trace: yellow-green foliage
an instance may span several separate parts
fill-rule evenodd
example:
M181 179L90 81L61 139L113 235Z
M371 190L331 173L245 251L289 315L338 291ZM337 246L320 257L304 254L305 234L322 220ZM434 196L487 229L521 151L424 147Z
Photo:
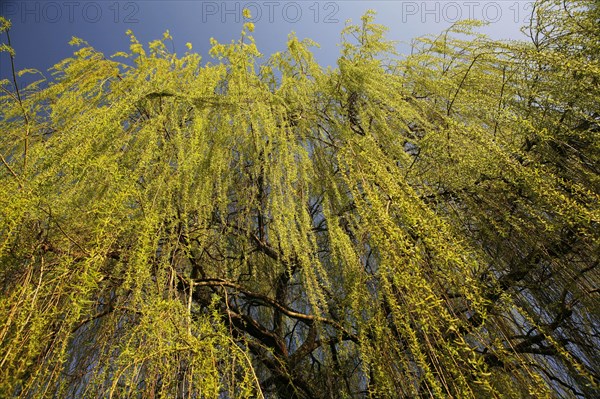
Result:
M345 29L337 69L323 70L309 52L314 43L289 36L287 51L274 54L264 63L251 35L255 25L245 24L240 40L226 45L212 40L212 62L204 63L196 53L172 54L164 43L170 33L144 47L130 31L131 49L109 58L74 37L75 55L54 66L54 79L18 89L12 81L0 81L0 285L0 397L302 398L337 397L590 397L599 393L598 327L599 242L600 80L598 7L582 2L567 11L548 1L539 3L531 28L533 42L495 42L474 32L477 22L461 22L439 36L416 40L413 56L398 57L371 12ZM2 19L1 33L7 34L10 24Z

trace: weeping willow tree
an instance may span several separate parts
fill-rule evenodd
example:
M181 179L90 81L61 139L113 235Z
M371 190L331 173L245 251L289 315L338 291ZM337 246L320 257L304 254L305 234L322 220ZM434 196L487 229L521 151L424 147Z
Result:
M599 223L600 219L600 10L596 3L546 1L536 4L527 42L496 42L474 32L477 22L461 22L439 36L416 40L412 56L399 58L369 11L359 24L345 27L337 69L323 70L311 56L311 42L291 36L286 49L262 62L247 23L239 40L226 45L213 41L208 64L190 50L181 57L166 50L167 35L145 47L130 33L131 51L108 58L77 38L74 56L54 66L54 79L19 88L17 76L37 71L13 71L12 79L1 81L0 194L0 391L2 397L204 398L593 397L600 393ZM2 20L2 31L6 39L11 24ZM15 56L8 40L2 49Z

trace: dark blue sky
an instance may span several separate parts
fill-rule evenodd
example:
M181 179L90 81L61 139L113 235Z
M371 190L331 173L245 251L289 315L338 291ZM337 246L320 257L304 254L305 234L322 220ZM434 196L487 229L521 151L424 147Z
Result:
M107 55L128 49L129 41L124 32L130 28L143 44L160 37L167 28L172 33L174 52L185 53L185 42L192 42L195 51L206 57L210 36L222 42L228 42L239 37L243 20L241 13L243 8L248 8L253 15L256 28L254 35L261 52L266 55L284 49L288 33L294 30L300 38L309 37L322 46L314 51L318 61L324 65L335 65L341 31L348 18L356 22L367 9L376 9L377 21L389 27L388 39L403 42L398 49L407 53L410 39L426 34L435 34L459 19L470 18L481 19L490 23L485 31L495 38L513 39L523 37L518 30L527 20L533 2L516 0L502 1L402 1L398 0L376 1L347 0L343 1L288 0L243 1L173 0L118 1L110 0L24 1L0 0L0 15L12 20L11 39L17 54L17 68L36 68L44 72L54 64L72 54L74 49L67 44L72 36L79 36ZM0 53L0 77L7 77L9 72L7 53ZM6 36L2 35L0 42L6 42Z

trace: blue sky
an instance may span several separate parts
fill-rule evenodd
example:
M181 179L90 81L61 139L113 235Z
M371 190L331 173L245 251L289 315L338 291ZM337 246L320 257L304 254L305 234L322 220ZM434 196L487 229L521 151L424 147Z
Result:
M309 37L322 46L314 51L317 59L322 65L334 65L338 54L337 44L346 20L351 19L356 22L367 9L375 9L377 13L376 21L389 27L388 39L400 41L399 50L407 53L410 39L427 34L436 34L459 19L474 18L490 22L484 32L497 39L512 39L524 37L518 29L527 22L532 5L531 1L508 0L484 1L449 1L441 0L403 1L399 0L371 1L358 0L332 1L298 0L294 1L268 0L263 1L157 0L131 1L98 0L36 1L0 0L0 15L12 20L11 41L17 53L17 68L36 68L44 72L54 64L72 54L74 49L67 44L73 35L80 37L107 55L128 49L129 41L124 32L130 28L143 44L160 37L167 28L172 33L174 52L185 53L185 42L190 42L206 61L210 36L222 42L228 42L239 37L243 21L241 14L244 8L251 10L256 28L254 35L260 50L266 55L284 49L288 33L294 30L300 38ZM0 56L0 77L8 77L9 67L7 54L3 52ZM6 35L0 37L0 42L6 42Z

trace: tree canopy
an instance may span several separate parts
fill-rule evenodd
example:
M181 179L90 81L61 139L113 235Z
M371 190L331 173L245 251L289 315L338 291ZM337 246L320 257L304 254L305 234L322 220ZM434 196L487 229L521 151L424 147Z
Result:
M210 63L190 50L181 56L167 50L168 34L144 47L130 31L131 50L107 58L80 39L73 39L76 53L53 68L53 76L19 88L17 77L34 70L16 71L9 39L1 50L10 52L13 79L0 81L0 397L207 398L592 397L600 394L600 267L600 8L596 2L545 0L537 2L528 31L531 40L519 42L494 41L477 32L478 22L462 21L438 36L415 39L411 56L399 57L371 12L344 29L337 68L323 69L313 58L310 41L290 36L286 50L263 60L246 24L239 40L226 45L213 40ZM9 35L10 22L2 20L2 37Z

